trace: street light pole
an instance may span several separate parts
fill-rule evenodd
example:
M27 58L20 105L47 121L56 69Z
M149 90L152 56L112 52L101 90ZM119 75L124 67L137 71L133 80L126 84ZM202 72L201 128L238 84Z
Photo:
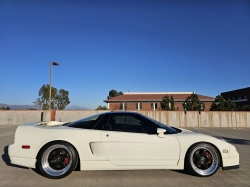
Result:
M51 62L50 67L50 85L49 98L49 110L51 110L51 89L52 75L52 65L59 65L59 63L55 62Z

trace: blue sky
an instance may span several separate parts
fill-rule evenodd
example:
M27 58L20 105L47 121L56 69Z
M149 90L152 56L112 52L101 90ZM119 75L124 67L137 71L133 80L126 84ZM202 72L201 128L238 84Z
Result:
M177 1L160 1L156 0L148 1L127 0L105 1L86 1L64 0L58 1L48 0L38 1L0 0L0 70L1 74L0 83L0 103L11 104L32 104L38 96L38 91L43 84L49 83L50 73L50 61L55 61L61 64L57 67L53 66L53 75L52 86L69 90L71 104L94 109L99 105L106 105L103 101L111 89L126 92L179 92L194 91L199 94L215 97L218 93L250 86L250 1L219 1Z

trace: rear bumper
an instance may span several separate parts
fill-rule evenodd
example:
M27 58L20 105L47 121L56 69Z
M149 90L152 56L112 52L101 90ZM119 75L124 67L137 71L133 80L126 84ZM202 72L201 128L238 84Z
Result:
M24 158L16 157L12 157L10 156L11 163L13 164L22 166L30 168L35 168L36 164L37 159L36 161L36 159Z
M16 144L9 145L8 148L8 153L10 160L12 164L18 165L31 168L35 168L37 159L28 158L18 157L17 150L17 144L15 143Z
M17 154L17 146L16 145L18 144L12 144L8 146L8 153L9 157L15 156L16 158Z

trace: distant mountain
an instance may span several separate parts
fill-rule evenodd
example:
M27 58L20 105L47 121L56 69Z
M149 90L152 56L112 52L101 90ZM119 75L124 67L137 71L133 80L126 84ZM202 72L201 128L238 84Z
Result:
M83 107L76 105L70 105L66 107L65 110L91 110L91 109Z
M40 110L40 108L35 106L36 105L12 105L4 104L0 103L0 108L5 107L5 109L8 105L10 108L10 110L32 110L30 109ZM65 110L91 110L91 109L83 107L76 105L70 105L66 107Z
M31 109L40 110L40 108L35 106L36 105L12 105L4 104L0 103L0 108L5 107L5 109L8 105L10 108L10 110L30 110Z

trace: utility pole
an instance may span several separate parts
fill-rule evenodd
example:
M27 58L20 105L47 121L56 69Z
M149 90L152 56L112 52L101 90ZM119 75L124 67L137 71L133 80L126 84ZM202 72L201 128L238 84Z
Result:
M49 98L49 110L51 110L51 89L52 75L52 65L56 65L56 66L60 64L56 62L51 62L50 67L50 85Z

